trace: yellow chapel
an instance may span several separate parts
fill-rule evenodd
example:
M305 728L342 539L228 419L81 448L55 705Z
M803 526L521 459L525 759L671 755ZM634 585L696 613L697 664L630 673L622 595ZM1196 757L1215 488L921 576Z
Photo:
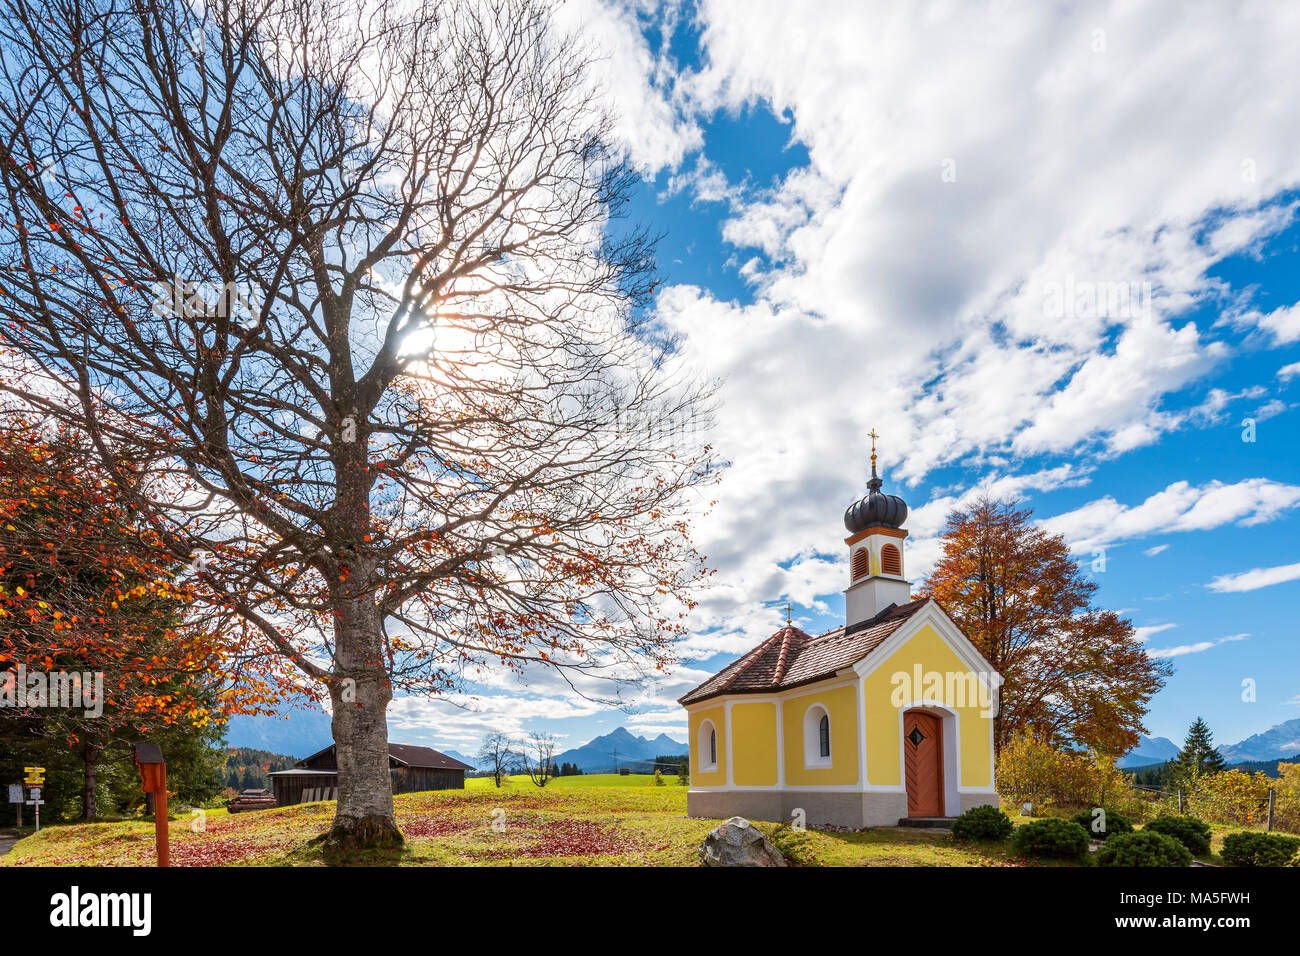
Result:
M914 600L905 573L906 505L900 497L882 493L873 440L868 493L845 511L849 565L845 625L813 637L789 622L738 659L680 698L689 718L690 784L687 813L694 817L730 817L859 828L954 817L975 806L999 803L994 784L993 723L1001 678L938 603L929 598Z

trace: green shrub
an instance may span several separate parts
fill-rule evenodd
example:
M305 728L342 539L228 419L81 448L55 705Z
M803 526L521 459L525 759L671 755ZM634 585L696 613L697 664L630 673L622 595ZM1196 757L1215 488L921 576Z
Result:
M1097 854L1097 865L1109 867L1162 867L1189 866L1192 860L1192 853L1176 838L1148 829L1137 832L1121 833L1114 831Z
M1196 857L1210 852L1211 827L1203 821L1192 817L1172 816L1162 816L1145 825L1144 830L1158 832L1177 839Z
M1012 838L1012 846L1022 856L1081 860L1088 852L1089 840L1087 831L1075 821L1059 818L1044 818L1026 824L1017 828Z
M1267 867L1284 866L1300 848L1300 838L1257 832L1236 832L1225 837L1222 854L1223 860L1231 866L1250 867Z
M1012 821L999 807L986 805L972 808L959 816L953 823L952 828L954 838L964 840L1003 840L1010 836L1014 828Z
M1106 840L1109 836L1124 834L1133 832L1133 826L1127 817L1116 811L1110 810L1104 810L1104 816L1097 814L1095 810L1090 809L1079 812L1071 819L1084 828L1092 839ZM1104 823L1104 829L1098 829Z

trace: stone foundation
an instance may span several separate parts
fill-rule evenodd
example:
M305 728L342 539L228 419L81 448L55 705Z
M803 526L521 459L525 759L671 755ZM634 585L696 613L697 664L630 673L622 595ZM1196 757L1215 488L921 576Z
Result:
M791 791L786 790L720 791L691 789L688 793L687 808L689 817L724 819L739 815L751 820L771 822L791 822L796 808L804 811L806 824L812 826L832 826L856 829L897 825L899 819L907 816L907 800L904 792L872 791ZM998 805L997 794L959 792L960 812L982 805Z

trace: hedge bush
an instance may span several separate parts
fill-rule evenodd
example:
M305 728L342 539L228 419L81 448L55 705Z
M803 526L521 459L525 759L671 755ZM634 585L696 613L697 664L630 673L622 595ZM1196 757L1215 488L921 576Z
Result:
M1105 829L1099 831L1094 829L1094 822L1100 822L1101 818L1094 818L1094 809L1087 809L1076 814L1072 820L1080 825L1087 831L1090 838L1102 840L1107 840L1109 836L1131 833L1134 829L1128 818L1119 812L1111 810L1104 810L1104 819Z
M1097 865L1109 867L1185 867L1191 865L1192 853L1178 839L1160 832L1145 829L1141 831L1125 833L1114 832L1097 854Z
M1210 851L1211 831L1209 824L1193 817L1177 816L1161 816L1144 826L1143 830L1158 832L1177 839L1195 856L1206 855Z
M970 809L962 814L953 822L952 831L955 838L963 840L1003 840L1010 836L1015 827L1010 818L998 807L985 805Z
M1231 866L1250 867L1266 867L1285 866L1300 847L1300 838L1260 832L1236 832L1225 837L1222 854L1223 860Z
M1044 818L1026 824L1017 828L1012 838L1012 844L1016 852L1024 856L1066 859L1082 859L1087 855L1089 846L1088 832L1079 824L1071 820L1059 818Z

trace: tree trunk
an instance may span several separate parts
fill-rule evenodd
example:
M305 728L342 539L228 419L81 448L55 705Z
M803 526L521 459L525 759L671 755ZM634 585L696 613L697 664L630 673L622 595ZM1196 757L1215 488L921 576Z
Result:
M325 841L333 848L347 850L396 847L404 840L396 825L389 765L386 713L392 694L382 656L382 638L377 611L368 600L349 600L340 614L336 654L338 679L331 684L332 726L338 764L338 797L336 815Z
M83 821L92 822L97 815L96 790L97 764L101 749L98 745L86 740L83 745L84 778L83 785Z

